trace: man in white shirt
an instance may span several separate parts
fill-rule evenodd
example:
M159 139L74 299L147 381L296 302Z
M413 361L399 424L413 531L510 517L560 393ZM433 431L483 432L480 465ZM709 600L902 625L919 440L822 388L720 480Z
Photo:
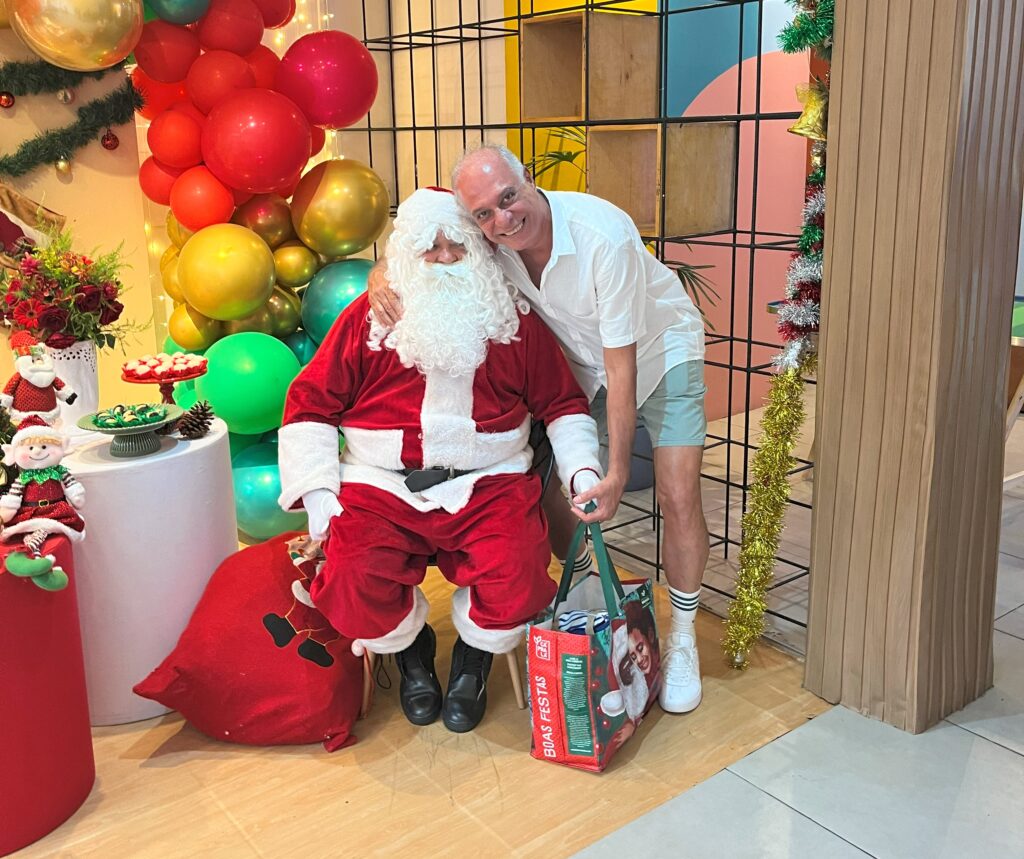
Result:
M630 217L607 201L585 194L539 191L522 163L507 148L488 144L465 154L452 173L456 196L495 247L495 255L505 273L557 337L580 384L591 401L591 411L608 441L608 467L603 481L572 499L580 508L593 499L598 509L590 515L565 505L556 489L544 500L554 553L563 558L574 527L574 515L586 521L606 521L615 514L627 481L638 413L652 437L658 500L664 523L663 564L672 600L672 627L663 651L661 705L668 712L688 712L700 704L701 686L694 622L704 568L709 553L707 529L701 506L700 471L705 433L702 320L674 273L648 253ZM399 300L388 291L382 273L371 276L370 302L378 319L392 323L402 314Z

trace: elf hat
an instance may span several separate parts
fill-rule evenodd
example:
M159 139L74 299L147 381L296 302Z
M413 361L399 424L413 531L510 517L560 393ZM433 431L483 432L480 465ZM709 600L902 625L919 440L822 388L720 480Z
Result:
M39 347L40 341L27 331L16 331L10 337L10 347L14 354L18 357L30 355L33 347Z
M31 415L21 422L10 443L12 449L27 441L34 439L62 439L59 431L50 426L46 422L36 415Z

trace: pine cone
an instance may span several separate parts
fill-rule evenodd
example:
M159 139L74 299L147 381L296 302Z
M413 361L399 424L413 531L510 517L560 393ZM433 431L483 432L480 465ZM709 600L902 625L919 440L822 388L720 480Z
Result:
M183 439L199 439L206 435L210 428L214 415L213 409L207 401L201 401L193 405L177 422L177 429Z

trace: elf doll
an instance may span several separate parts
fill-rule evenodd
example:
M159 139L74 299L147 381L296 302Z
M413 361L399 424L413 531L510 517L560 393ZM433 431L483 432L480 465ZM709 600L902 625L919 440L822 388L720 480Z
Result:
M21 472L6 494L0 497L0 521L4 522L0 540L7 542L20 535L28 552L13 552L5 561L5 568L14 575L31 578L36 585L46 590L61 590L68 584L67 576L59 566L54 566L53 556L40 556L40 550L46 538L54 534L63 534L73 541L84 539L85 523L77 511L84 504L85 488L60 464L67 450L67 440L36 415L22 421L10 444L2 445L5 463L18 465Z
M46 352L44 346L33 336L23 330L10 335L10 345L13 353L16 372L8 381L0 397L0 405L8 409L13 422L17 424L31 416L37 416L47 423L52 423L59 415L58 400L72 404L77 397L74 391L56 376L53 360Z

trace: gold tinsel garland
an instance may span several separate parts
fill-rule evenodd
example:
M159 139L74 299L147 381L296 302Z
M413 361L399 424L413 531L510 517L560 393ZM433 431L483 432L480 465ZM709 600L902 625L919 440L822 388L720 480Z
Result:
M734 667L746 668L747 655L764 630L767 589L772 581L785 509L789 494L788 474L795 464L793 452L804 418L803 377L815 371L817 356L810 353L798 368L781 372L772 380L761 425L762 441L751 462L752 482L748 508L742 519L742 538L735 598L729 606L723 649Z

